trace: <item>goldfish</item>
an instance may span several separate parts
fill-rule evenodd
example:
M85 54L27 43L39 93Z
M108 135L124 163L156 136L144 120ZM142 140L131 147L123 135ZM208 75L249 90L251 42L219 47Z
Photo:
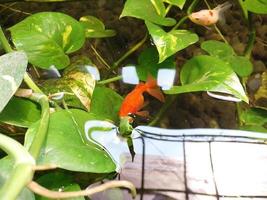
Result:
M232 6L232 4L228 2L226 2L224 3L219 5L213 9L206 9L195 12L189 15L189 19L193 22L199 25L206 26L210 26L216 24L219 20L224 21L223 13Z
M127 118L130 120L132 120L130 116L132 114L134 114L145 117L149 116L147 111L141 111L141 110L145 105L144 98L143 94L146 92L160 101L163 102L165 101L164 96L160 89L157 85L156 81L153 77L149 76L146 83L141 82L128 94L127 95L123 101L119 111L119 116L122 120L122 118Z

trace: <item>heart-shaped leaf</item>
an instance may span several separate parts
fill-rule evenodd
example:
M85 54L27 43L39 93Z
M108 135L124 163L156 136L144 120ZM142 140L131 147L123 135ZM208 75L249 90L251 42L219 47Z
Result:
M140 19L146 20L157 24L165 26L172 26L176 23L175 19L169 18L164 17L158 14L157 11L151 1L152 0L142 0L138 1L134 0L127 0L124 6L122 13L120 17L129 16L134 17Z
M23 52L13 52L4 55L0 57L0 113L9 101L20 85L22 81L27 67L28 61L26 54Z
M21 98L13 97L8 103L6 107L4 109L0 114L0 121L9 124L21 127L28 127L32 124L39 120L41 115L41 111L38 105L35 103L29 100Z
M231 46L225 43L213 40L208 40L210 41L206 41L201 44L201 48L207 52L212 56L214 56L223 60L228 63L229 63L232 68L240 77L244 77L248 76L252 73L253 69L253 66L249 59L243 56L237 56Z
M86 128L86 124L88 121L97 119L100 120L99 117L81 110L76 110L62 110L51 114L49 123L49 127L45 144L43 146L39 157L37 161L38 164L56 164L60 168L67 169L67 170L84 172L99 173L109 173L115 171L116 166L112 160L109 156L104 150L94 143L90 142L86 139L88 133L85 133ZM37 129L38 129L39 123L36 123L27 130L25 141L25 145L28 149L32 141Z
M229 45L223 42L221 42L214 40L208 40L210 41L205 41L201 43L201 48L211 55L219 58L223 58L235 55L235 53L232 47Z
M209 91L225 93L230 94L248 103L248 99L240 82L238 78L231 68L229 64L216 57L201 55L203 56L198 56L194 57L185 63L181 71L180 76L182 86L175 86L168 90L164 91L165 93L170 94L176 94L189 92L200 91Z
M138 64L136 68L139 79L143 81L146 81L149 75L151 75L156 78L158 73L159 69L173 69L176 67L174 59L174 57L170 57L161 63L158 63L158 54L156 48L147 48L139 55L138 60Z
M164 0L164 2L166 2L172 5L178 6L180 9L183 9L184 3L185 5L186 0Z
M165 59L179 51L198 41L198 37L196 34L186 30L173 30L167 33L162 29L158 26L154 24L147 21L146 20L146 25L155 45L156 45L159 55L159 63L163 62Z
M244 4L248 11L249 11L259 14L267 14L267 1L265 0L245 0Z
M96 87L93 93L91 106L91 110L90 111L98 116L100 116L106 119L113 121L114 123L118 123L119 121L119 115L118 115L121 104L123 100L123 98L118 94L111 89L104 87Z
M11 32L12 40L18 50L24 50L29 58L29 62L38 67L44 68L48 68L53 65L57 68L61 69L65 67L69 64L69 59L67 55L65 55L76 51L82 47L85 40L85 36L84 29L80 23L71 17L62 13L52 12L42 12L30 16L20 22L9 29Z
M84 16L80 18L80 22L84 28L85 30L85 36L88 38L99 38L108 37L112 37L116 35L116 32L113 30L107 30L106 31L105 26L102 21L101 21L97 18L93 16Z

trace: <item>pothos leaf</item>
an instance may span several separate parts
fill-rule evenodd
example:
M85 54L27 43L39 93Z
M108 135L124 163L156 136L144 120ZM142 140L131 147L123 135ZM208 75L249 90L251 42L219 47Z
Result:
M27 68L28 60L26 54L23 52L13 52L4 55L0 57L0 112L1 112L18 88L22 81Z
M184 3L185 5L186 0L164 0L164 2L166 2L172 5L178 6L180 9L183 9Z
M168 90L164 91L165 93L170 94L176 94L189 92L202 91L209 91L225 93L230 94L248 103L248 99L240 82L238 78L231 68L229 64L216 57L201 55L203 56L198 56L194 57L185 63L181 71L180 76L182 86L175 86Z
M52 12L42 12L30 16L10 28L12 40L18 50L22 50L25 51L29 59L29 62L38 67L46 69L53 65L59 69L65 68L69 63L69 57L65 55L76 51L82 47L84 43L85 39L85 35L84 30L81 24L77 21L71 17L67 15L62 13Z
M173 30L169 32L166 32L158 26L148 21L145 21L146 25L155 45L156 45L159 55L159 63L163 62L165 59L179 51L198 41L198 37L196 34L186 30Z
M267 1L265 0L245 0L244 4L247 10L258 14L267 14Z
M93 16L84 16L79 19L80 23L81 23L85 30L85 36L88 38L99 38L108 37L112 37L117 34L116 33L114 30L105 29L105 26L102 21L101 21L97 18Z
M174 59L175 58L171 56L161 63L158 63L158 59L159 57L156 48L148 48L141 52L141 53L138 58L138 64L136 68L139 79L143 81L146 81L148 77L148 75L152 75L153 77L157 77L157 74L160 69L173 69L176 67Z
M201 44L201 48L210 54L210 55L221 59L228 63L232 68L239 76L244 77L248 76L252 73L253 69L253 66L249 59L243 56L237 56L231 46L225 43L213 40L208 40L210 41L206 41Z
M122 17L129 16L148 21L161 25L166 26L171 26L175 24L176 23L175 19L169 18L164 17L159 14L153 5L152 1L150 0L144 0L140 1L132 0L127 0L124 6L122 13L120 17Z
M87 123L93 120L99 120L103 119L91 113L80 110L70 109L72 110L63 110L52 113L50 117L49 126L45 143L42 147L40 155L36 162L39 164L55 164L60 168L75 171L97 173L109 173L115 171L116 167L110 156L101 147L90 141L88 139L87 127ZM25 144L26 148L29 148L39 126L39 123L35 123L27 131L25 139Z

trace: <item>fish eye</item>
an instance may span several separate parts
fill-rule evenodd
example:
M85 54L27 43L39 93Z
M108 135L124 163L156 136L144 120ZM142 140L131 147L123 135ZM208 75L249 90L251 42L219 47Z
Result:
M132 113L129 113L128 116L135 119L136 117L136 115Z

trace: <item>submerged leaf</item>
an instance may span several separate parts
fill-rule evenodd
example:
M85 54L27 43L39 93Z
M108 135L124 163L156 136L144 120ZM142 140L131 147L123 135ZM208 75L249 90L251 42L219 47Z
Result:
M21 127L28 127L40 119L41 113L39 106L35 103L29 100L21 98L13 97L9 102L5 108L0 114L0 121L9 124Z
M207 52L212 56L219 58L230 64L230 65L235 72L241 77L245 77L250 75L253 71L253 66L249 59L247 57L241 56L237 56L234 51L232 47L226 43L213 40L208 40L210 41L206 41L201 44L201 48Z
M87 136L86 129L86 123L92 120L101 120L100 118L93 114L85 112L86 111L71 109L73 110L62 110L51 114L49 123L49 127L45 144L43 146L39 157L37 161L38 164L56 164L60 168L67 169L67 170L84 172L99 173L109 173L115 171L116 167L114 163L108 154L100 147L94 143L87 140ZM39 126L39 123L36 123L27 130L25 141L25 146L28 148L31 144L35 134Z
M67 15L62 13L52 12L42 12L30 16L10 28L12 40L18 50L24 50L29 58L29 62L34 65L42 68L46 69L53 65L59 69L65 68L69 63L69 57L65 55L76 51L82 47L84 43L85 39L85 35L84 30L81 24L73 18Z
M165 59L179 51L198 41L198 37L196 34L186 30L173 30L167 33L162 29L158 26L154 24L147 21L146 20L146 25L155 45L156 45L159 55L159 63L163 62Z
M27 68L28 60L26 54L23 52L13 52L4 55L0 57L0 113L9 101L20 85L22 81Z
M74 181L72 177L68 174L60 172L52 172L44 175L37 179L36 182L37 182L44 187L54 191L60 191L64 192L75 191L79 191L81 190L80 186L76 183ZM36 195L36 200L54 200L49 198L38 196L40 195ZM65 200L85 200L85 198L83 197L78 197L74 198L68 198Z
M123 98L118 94L111 89L110 88L102 87L96 87L93 93L91 107L91 113L93 113L106 119L113 121L114 123L118 123L119 121L119 115L118 115L121 104L123 100Z
M93 16L84 16L79 19L80 23L81 23L85 30L85 36L88 38L99 38L108 37L112 37L116 35L116 32L113 30L107 30L106 31L105 26L102 21L101 21L97 18Z
M172 26L176 23L175 19L169 18L159 15L152 2L150 1L152 0L137 0L139 1L133 0L127 0L124 6L122 13L120 17L123 17L128 16L137 18L155 23L160 25L167 26Z
M149 75L152 75L153 77L157 77L158 71L161 69L175 69L176 65L175 64L174 57L170 57L161 63L158 63L158 59L159 57L156 48L148 48L141 52L141 53L138 58L138 64L136 68L139 79L143 81L146 81Z

